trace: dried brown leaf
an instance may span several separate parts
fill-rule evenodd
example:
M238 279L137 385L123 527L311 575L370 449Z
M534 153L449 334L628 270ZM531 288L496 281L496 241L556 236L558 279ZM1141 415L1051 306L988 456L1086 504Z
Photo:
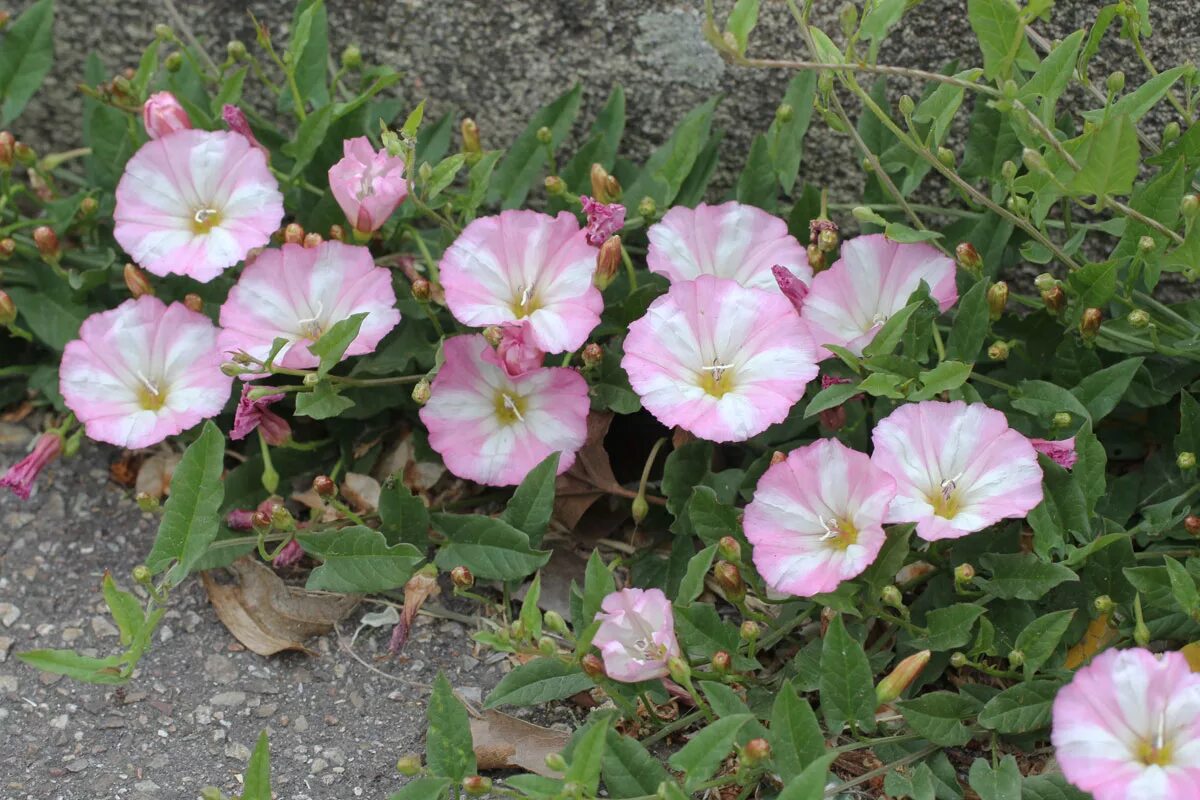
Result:
M603 442L613 418L611 412L591 412L587 418L588 434L584 446L578 453L572 467L557 478L553 518L569 530L574 529L580 518L597 499L606 495L617 483Z
M522 769L547 777L555 778L561 775L548 769L545 763L546 755L560 752L567 746L570 736L565 732L547 728L492 710L484 710L482 718L471 718L470 725L479 771L506 769Z
M403 611L400 620L395 626L389 646L389 650L394 654L399 652L407 639L408 632L417 613L426 600L430 597L440 593L440 588L437 583L436 575L429 574L424 571L418 571L405 583Z
M363 474L347 472L341 486L341 493L353 509L361 513L370 513L378 510L381 492L380 483L373 477Z
M439 463L422 462L417 459L413 442L411 431L404 431L381 455L372 471L372 475L381 482L395 475L411 491L417 494L429 491L445 473L445 467Z
M169 493L169 487L175 469L181 459L181 454L167 450L162 450L152 455L142 462L137 472L135 491L139 493L144 492L156 499L160 499Z

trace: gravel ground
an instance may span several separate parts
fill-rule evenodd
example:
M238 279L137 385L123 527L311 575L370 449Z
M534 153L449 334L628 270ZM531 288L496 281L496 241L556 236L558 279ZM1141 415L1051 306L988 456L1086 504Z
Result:
M269 731L274 788L281 799L385 798L403 783L393 766L400 755L422 751L428 686L440 668L467 699L484 696L507 668L504 663L473 659L469 632L457 622L421 616L400 658L386 658L387 630L365 629L354 646L359 656L391 678L369 669L341 650L335 633L309 642L318 655L286 654L266 659L244 650L217 620L197 579L180 588L133 680L125 687L96 686L38 672L17 659L16 653L29 649L70 647L95 656L116 651L118 641L99 590L106 569L128 586L127 572L149 552L157 519L140 511L126 492L108 479L108 466L116 452L87 442L78 456L49 466L34 497L23 503L6 491L0 493L0 797L4 800L71 800L193 798L208 784L234 793L260 730ZM0 424L0 472L19 457L31 434L24 427ZM366 605L340 626L348 641Z

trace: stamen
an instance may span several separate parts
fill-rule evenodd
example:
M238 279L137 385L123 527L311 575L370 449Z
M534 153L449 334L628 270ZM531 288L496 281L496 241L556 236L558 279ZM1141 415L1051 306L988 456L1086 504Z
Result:
M160 396L160 391L156 384L144 375L140 370L136 370L135 375L147 391L156 398Z
M215 209L209 208L201 208L196 211L194 215L194 220L197 225L204 225L214 216L219 212Z
M952 494L957 487L956 481L953 479L946 479L941 482L940 487L943 500L949 501Z
M320 322L320 318L323 311L323 301L318 301L314 316L298 320L298 325L302 334L307 338L315 341L320 337L323 332Z
M730 363L724 364L714 363L713 365L700 368L704 371L712 373L712 378L715 383L720 382L726 370L732 368L734 365Z
M837 519L828 519L821 518L821 523L826 532L820 537L819 541L826 541L838 538L841 534Z
M504 407L516 417L516 419L523 422L524 419L515 400L514 400L509 394L505 393L502 396Z
M889 317L888 315L881 313L877 313L871 318L872 325L883 325L888 321Z

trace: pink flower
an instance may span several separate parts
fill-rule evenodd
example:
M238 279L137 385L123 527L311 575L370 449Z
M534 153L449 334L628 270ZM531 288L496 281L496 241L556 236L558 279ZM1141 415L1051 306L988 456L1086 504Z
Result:
M583 210L587 218L586 235L587 243L597 248L623 228L626 214L625 206L619 203L605 204L597 201L587 196L580 196Z
M791 452L785 461L770 466L760 479L752 502L746 507L744 519L745 534L753 547L753 562L769 587L784 593L805 597L834 590L841 582L857 576L873 562L886 539L882 524L890 502L896 495L896 482L866 455L846 447L834 439L822 439Z
M833 344L842 346L859 356L887 320L906 305L909 298L924 279L942 311L951 307L957 299L954 262L929 245L922 243L897 243L880 234L859 236L842 244L839 261L813 279L802 314L817 345ZM822 358L830 354L821 346Z
M39 435L30 453L12 466L0 478L0 487L8 487L19 499L26 500L30 497L31 491L41 471L62 453L62 437L57 433L50 432Z
M283 199L262 152L251 145L246 138L235 133L184 130L147 142L130 158L116 191L114 238L137 263L155 275L183 274L205 283L244 258L250 250L267 244L283 218Z
M230 130L243 136L255 147L263 152L269 163L269 152L257 139L250 126L245 114L239 107L226 103L222 108L222 119Z
M161 91L150 96L143 105L142 114L144 127L149 137L153 140L177 131L192 129L192 124L187 112L171 92Z
M404 175L405 163L398 157L389 155L386 150L375 151L366 136L343 141L344 157L330 168L328 175L332 193L348 219L356 230L364 233L379 230L407 195L409 189Z
M274 361L283 367L302 369L316 366L320 361L307 348L335 324L357 313L367 312L357 336L344 353L347 357L370 353L400 321L390 271L376 266L368 249L327 240L313 249L290 243L264 252L245 268L220 311L221 351L227 353L241 350L264 361L277 337L289 341Z
M791 272L788 268L781 265L774 265L771 269L773 277L780 291L791 303L797 313L802 313L804 301L808 294L809 290L808 286Z
M666 426L678 426L702 438L719 442L744 441L786 418L793 405L803 396L806 385L817 373L812 343L788 301L781 294L741 286L733 281L704 274L695 280L678 282L650 305L645 316L631 324L625 341L622 365L644 406Z
M958 538L1008 518L1022 518L1043 500L1042 475L1033 447L1023 435L1009 428L1004 414L977 403L927 401L903 405L877 424L873 432L874 451L872 461L895 479L899 489L885 522L915 522L917 534L927 540Z
M671 658L681 656L681 650L675 635L672 605L662 591L658 589L628 588L608 594L602 601L602 610L595 617L602 622L592 642L601 652L607 677L620 682L631 683L665 677L669 674L667 663Z
M600 293L591 283L596 266L596 254L574 216L565 211L554 217L528 210L507 210L498 215L480 218L469 224L442 256L440 270L447 304L454 316L465 325L481 327L528 319L535 345L547 353L571 352L581 346L598 323L603 304Z
M1192 673L1184 656L1176 651L1156 655L1142 648L1104 651L1076 673L1071 682L1059 690L1052 709L1052 739L1058 763L1069 782L1100 800L1197 800L1200 796L1200 675Z
M508 323L501 326L501 340L494 351L485 352L483 358L490 363L500 366L511 379L532 370L541 367L545 354L533 343L530 323L526 319L517 324Z
M540 367L513 377L485 357L492 349L482 335L462 335L444 341L444 362L433 382L429 401L419 412L428 430L430 446L442 456L447 468L457 476L484 484L500 486L518 484L532 468L553 452L561 453L558 468L560 475L574 463L576 451L585 443L587 430L586 420L590 404L586 381L573 369Z
M253 387L245 384L235 412L235 420L229 437L234 440L242 440L256 429L260 430L267 443L273 446L279 446L287 442L291 437L291 428L287 421L269 409L270 405L283 399L285 394L273 394L254 399L249 398Z
M810 283L813 275L805 249L788 231L784 221L758 208L733 202L715 206L701 203L694 209L678 206L671 209L648 230L649 246L647 259L650 270L667 276L672 282L694 279L702 274L735 280L744 286L777 291L777 285L771 269L780 264L802 282Z
M114 309L89 316L81 325L80 338L66 344L60 367L60 390L66 404L84 425L89 438L132 449L148 447L220 413L228 398L232 380L221 372L222 355L217 346L217 330L208 318L176 302L168 306L152 295L126 301Z
M1069 470L1074 466L1078 459L1075 443L1075 436L1062 440L1049 440L1037 438L1030 438L1030 442L1036 451L1046 456L1063 468Z

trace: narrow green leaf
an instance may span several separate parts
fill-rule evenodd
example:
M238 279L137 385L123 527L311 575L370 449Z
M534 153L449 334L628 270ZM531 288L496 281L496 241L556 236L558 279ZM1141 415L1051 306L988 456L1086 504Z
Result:
M379 509L381 523L380 530L388 545L406 542L420 548L427 547L429 540L430 514L424 502L410 491L399 478L394 478L385 484L380 496Z
M777 180L774 165L770 157L768 141L766 137L760 134L755 137L748 153L746 163L738 179L736 197L739 202L769 210L774 209L777 198Z
M929 370L922 371L918 377L922 388L909 394L909 399L916 401L932 399L941 393L959 388L966 382L972 371L972 365L958 361L946 360Z
M980 279L963 295L958 304L958 308L946 347L947 358L973 364L977 360L986 338L990 321L987 297L988 282Z
M657 793L659 785L671 778L658 759L651 755L637 739L620 734L610 726L606 726L606 743L602 764L602 777L609 796L617 798L626 797L651 796Z
M310 353L320 359L318 374L324 376L343 359L347 351L358 335L362 324L368 315L368 312L361 312L339 321L333 325L316 340L307 346Z
M21 661L43 671L67 676L75 680L99 684L123 684L129 679L121 674L119 656L111 656L103 659L84 656L69 650L35 650L16 654Z
M835 384L819 391L808 404L805 410L805 419L814 416L822 411L840 406L854 396L862 392L857 382L849 384Z
M688 562L687 570L680 584L679 591L675 599L676 603L683 605L689 604L698 598L704 590L704 581L716 555L717 545L710 545L694 555Z
M1068 185L1069 189L1079 194L1100 196L1128 194L1132 189L1140 160L1140 147L1135 126L1129 115L1109 116L1101 125L1077 140L1078 144L1074 157L1080 168Z
M206 421L200 435L185 451L173 474L170 494L165 504L157 534L146 564L156 574L175 562L168 576L168 582L176 586L188 575L192 567L205 553L209 544L216 538L220 524L219 511L224 495L224 486L221 480L224 457L225 439L213 421Z
M555 496L555 486L560 454L556 452L547 457L529 472L518 487L509 501L501 518L513 527L524 532L528 535L531 546L535 547L539 545L544 535L552 514Z
M879 330L871 342L863 348L863 355L867 357L892 353L900 343L910 318L924 303L924 299L910 303L890 317Z
M1031 553L1000 554L988 552L980 557L981 565L992 573L991 579L976 578L977 583L987 592L1001 599L1037 600L1054 587L1064 582L1079 580L1078 576L1069 568L1060 564L1046 562Z
M532 640L536 641L541 638L542 628L542 614L538 607L541 591L541 576L540 572L535 575L528 588L524 597L521 601L521 608L519 616L519 620Z
M807 765L799 775L787 784L782 792L778 796L777 800L823 800L830 766L837 755L828 754L818 758Z
M453 783L450 779L439 777L418 777L410 781L397 793L390 796L388 800L431 800L435 798L445 798Z
M444 673L439 671L427 709L426 763L432 775L448 778L456 782L476 772L476 763L467 711L455 694Z
M1062 684L1057 681L1036 680L1011 686L988 701L979 715L979 723L989 729L1002 733L1014 734L1033 732L1049 725L1052 702Z
M491 199L505 209L516 208L523 204L539 172L545 163L547 146L537 140L538 130L545 126L551 133L550 148L556 148L566 137L579 111L582 94L582 85L576 83L573 87L536 112L526 127L514 142L497 168L492 182Z
M727 20L726 31L734 36L738 55L744 55L747 49L749 35L757 23L759 12L760 0L737 0Z
M923 694L911 700L894 703L914 731L934 744L944 747L955 747L965 745L972 737L972 733L962 722L977 714L981 703L967 696L946 691L936 691Z
M817 79L817 72L805 70L797 73L788 84L782 103L790 109L790 116L777 113L767 132L768 151L780 184L784 191L790 194L794 187L802 161L804 138L811 120Z
M871 731L875 724L874 714L876 703L872 671L862 645L847 632L841 615L837 615L830 624L824 639L821 657L821 676L819 690L822 710L828 731L839 732L847 721L858 730Z
M712 117L718 98L713 98L690 111L677 126L669 139L651 155L637 178L624 193L624 200L631 215L636 214L638 205L643 197L651 197L661 210L669 207L692 169L709 136Z
M985 76L992 81L1009 77L1023 38L1023 26L1018 8L1012 0L968 0L967 7L968 20L976 36L983 55Z
M110 573L106 572L102 584L102 592L107 605L119 629L121 644L127 646L141 629L145 622L145 617L142 605L136 596L117 587Z
M457 153L449 156L440 161L433 169L428 180L424 183L423 187L426 199L431 200L435 198L454 181L466 162L466 155L462 153Z
M1043 119L1053 118L1055 105L1071 80L1078 53L1087 31L1079 30L1064 39L1043 60L1034 74L1019 91L1018 98L1028 105L1035 98L1042 97Z
M925 625L929 633L927 637L918 640L920 647L937 652L955 649L966 645L970 640L975 621L982 615L985 609L979 605L967 603L957 603L944 607L940 607L930 611L926 616Z
M1106 416L1114 409L1127 390L1144 359L1140 357L1127 359L1104 369L1091 373L1070 391L1087 410L1093 425Z
M593 549L586 566L582 604L583 624L590 624L601 610L603 599L615 590L613 577L600 555L598 550Z
M295 403L297 416L307 416L316 420L322 420L338 416L344 411L355 406L355 402L349 398L341 395L330 381L321 381L312 391L296 393Z
M354 526L339 530L336 534L299 535L298 539L305 550L321 559L323 563L309 574L306 589L348 593L364 593L388 591L402 587L412 575L414 569L423 559L422 553L409 543L389 546L383 532L360 526Z
M485 708L494 708L501 705L531 706L565 698L592 688L594 682L575 664L567 663L558 658L541 657L519 666L508 673L485 699Z
M1026 680L1030 680L1055 651L1075 614L1076 609L1067 609L1049 613L1038 618L1028 625L1017 637L1014 648L1024 655L1023 671Z
M572 743L571 759L563 778L564 782L576 784L582 788L586 796L594 796L598 789L607 741L607 733L610 728L609 717L591 722L579 732Z
M54 55L54 0L40 0L28 8L0 34L0 127L7 126L17 118L39 87L52 66Z
M271 800L272 796L270 778L269 747L267 733L264 729L260 734L243 778L243 787L241 800Z

